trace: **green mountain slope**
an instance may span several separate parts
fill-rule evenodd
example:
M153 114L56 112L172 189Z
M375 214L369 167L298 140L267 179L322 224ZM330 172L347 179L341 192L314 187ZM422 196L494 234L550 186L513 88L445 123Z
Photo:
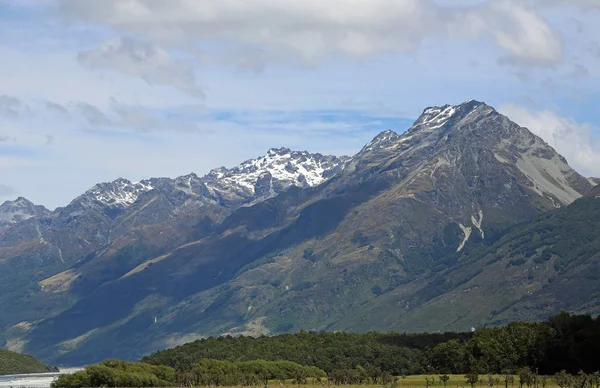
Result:
M0 349L0 375L35 373L39 373L56 371L56 369L45 365L38 360L30 356L9 351L4 349Z
M481 245L467 252L459 258L455 266L432 276L424 282L422 289L409 295L416 302L408 309L400 309L394 305L401 291L391 292L356 313L369 318L358 324L350 320L343 321L339 327L354 330L379 329L393 325L409 330L452 330L501 324L517 320L541 320L562 311L600 313L600 198L581 198L571 205L542 215L530 221L513 227L501 238L488 247Z

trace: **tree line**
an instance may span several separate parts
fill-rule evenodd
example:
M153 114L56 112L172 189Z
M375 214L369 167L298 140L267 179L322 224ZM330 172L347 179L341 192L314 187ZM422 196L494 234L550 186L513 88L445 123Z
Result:
M594 318L589 315L572 315L561 313L541 323L532 323L514 322L503 327L478 329L468 341L451 340L440 344L425 352L423 360L425 360L422 371L426 373L431 371L441 373L513 373L524 368L534 370L543 375L555 374L563 370L573 375L581 371L592 373L600 369L600 318Z
M413 374L422 369L422 359L425 351L441 343L453 340L464 342L471 337L472 333L420 334L394 334L374 333L358 334L354 333L310 332L303 331L293 334L284 334L270 337L266 336L258 337L233 336L213 337L199 340L167 350L157 352L140 360L155 365L167 365L178 370L189 370L193 364L204 358L234 361L248 361L262 359L271 361L282 360L292 361L298 364L314 366L328 373L341 370L353 370L358 365L364 367L371 366L394 375Z
M600 380L597 372L600 368L600 319L585 315L572 315L562 313L540 323L515 322L502 327L477 329L474 333L410 334L304 332L267 337L228 337L208 338L152 354L135 363L113 360L106 361L69 376L61 376L54 384L54 388L72 388L86 386L132 387L169 386L214 386L235 385L254 386L277 380L282 382L291 380L298 384L324 379L329 384L361 384L369 382L394 387L401 376L422 374L439 375L439 381L445 385L449 374L465 375L465 384L474 386L487 378L490 387L502 384L513 387L516 380L520 387L545 388L547 376L551 376L561 388L600 388Z
M546 375L552 375L564 370L574 375L581 370L587 373L592 373L600 369L600 318L587 315L571 315L567 313L560 313L544 322L536 323L514 322L502 327L481 328L472 333L434 333L430 334L364 333L303 332L267 337L211 337L155 353L142 359L146 363L157 365L166 365L178 370L189 370L192 365L204 358L233 361L270 360L287 360L302 365L314 366L328 373L342 370L347 371L354 370L356 366L371 368L396 376L422 374L465 374L470 372L499 374L516 371L526 367Z
M307 384L310 379L313 383L327 377L325 372L313 366L304 366L288 361L270 361L258 360L242 362L237 362L209 359L202 359L187 370L177 371L173 368L164 365L158 366L140 362L130 362L118 360L107 360L95 365L87 366L82 370L71 374L59 376L52 384L52 388L111 387L155 387L240 386L250 386L267 385L269 381L276 380L283 383L290 380L295 384Z

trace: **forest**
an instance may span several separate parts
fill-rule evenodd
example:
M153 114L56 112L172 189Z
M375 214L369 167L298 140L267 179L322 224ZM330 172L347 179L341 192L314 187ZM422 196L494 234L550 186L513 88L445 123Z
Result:
M33 373L54 372L58 370L56 367L48 366L36 359L28 355L21 354L10 351L4 349L0 349L0 375L18 374L27 373Z
M54 383L53 388L92 386L126 387L159 386L246 386L267 385L268 381L291 382L300 385L309 381L333 384L372 384L395 385L398 380L410 375L439 375L439 381L445 386L451 375L465 375L461 385L469 384L473 387L485 379L490 382L487 386L510 385L545 387L549 375L554 383L562 388L600 388L600 317L562 313L540 323L513 322L501 327L483 328L467 333L440 333L430 334L301 332L270 337L234 337L228 336L204 339L152 354L135 363L115 360L109 360L71 375L62 376ZM431 385L428 377L425 385Z

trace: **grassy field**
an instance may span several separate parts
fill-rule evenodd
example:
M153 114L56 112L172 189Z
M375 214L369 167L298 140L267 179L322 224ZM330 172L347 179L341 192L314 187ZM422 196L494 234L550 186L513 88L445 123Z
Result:
M398 381L398 386L405 387L426 387L426 378L429 378L430 383L429 386L438 387L443 387L442 383L439 379L440 374L433 374L431 375L418 375L408 376L404 378L400 378ZM464 375L449 375L450 379L446 384L447 387L470 387L466 380ZM488 375L479 375L480 382L475 386L480 387L488 387ZM493 379L498 379L497 387L502 388L505 387L504 375L492 375ZM558 386L549 376L546 381L546 387L556 387ZM513 376L514 382L513 384L509 384L509 387L519 387L519 380L517 376ZM430 384L433 378L434 384Z
M403 377L399 377L397 383L398 387L415 388L426 387L426 378L429 378L429 387L444 388L443 384L439 379L440 374L432 374L430 375L415 375ZM447 375L451 378L446 383L446 388L470 388L470 384L467 383L464 375ZM492 375L493 379L498 379L498 383L493 385L494 388L504 388L505 384L504 375ZM488 388L488 375L479 375L480 382L476 383L476 387ZM366 385L342 385L346 388L380 388L384 385L364 384ZM551 377L547 377L545 386L548 388L557 388L558 386ZM513 376L514 382L509 384L509 388L519 388L519 380L517 376ZM269 383L269 387L281 387L279 382L274 381ZM292 388L298 386L289 381L285 385L286 388ZM308 378L309 385L303 385L300 387L308 387L313 386L312 379ZM321 383L316 383L315 386L321 386ZM538 388L542 388L541 381Z

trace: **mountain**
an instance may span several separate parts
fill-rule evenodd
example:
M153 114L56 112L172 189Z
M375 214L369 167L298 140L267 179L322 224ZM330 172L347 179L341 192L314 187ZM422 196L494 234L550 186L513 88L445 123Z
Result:
M457 264L434 275L425 281L424 292L413 294L413 298L421 298L421 303L411 306L409 314L399 314L399 308L393 303L398 295L393 292L385 295L378 302L360 309L355 313L368 317L375 317L385 308L387 313L378 319L368 319L357 328L356 322L347 319L342 327L354 330L363 329L368 326L371 330L381 330L393 324L408 330L452 330L505 324L510 321L521 320L531 321L544 319L561 311L598 314L600 310L600 232L597 221L600 217L600 198L596 196L576 200L572 205L540 215L532 220L512 227L500 238L492 244L469 252L460 258Z
M4 229L29 218L35 218L39 219L48 215L50 211L44 207L39 205L35 205L31 202L23 197L19 197L14 201L7 201L0 205L0 230Z
M591 182L570 168L566 160L541 139L482 102L470 101L456 106L428 107L409 130L402 134L385 130L351 158L336 158L277 149L230 170L216 169L201 179L193 174L173 180L162 178L135 183L120 181L91 191L44 219L20 222L0 235L0 253L12 264L17 257L30 258L43 244L55 259L39 259L31 285L15 287L11 298L0 297L0 306L15 314L13 320L0 321L6 343L57 363L92 362L115 356L133 359L151 351L207 335L234 334L270 334L308 329L368 331L462 329L503 322L523 315L536 320L552 313L551 308L518 304L523 290L501 279L514 276L515 265L498 264L485 280L500 283L493 294L482 293L480 309L462 302L447 323L448 307L472 290L463 287L484 272L493 248L517 228L545 215L572 211L572 204L593 188ZM22 308L25 301L32 306L45 306L43 311ZM586 309L573 297L571 309ZM41 237L32 233L39 222ZM443 308L435 302L443 299Z
M211 194L226 206L245 205L262 201L278 194L292 186L304 188L317 186L340 172L348 161L348 157L323 156L319 154L310 154L306 152L292 151L286 148L270 149L265 156L252 160L246 161L239 166L229 170L222 167L211 171L203 180Z
M585 196L587 197L594 198L599 198L600 196L600 185L593 187L589 192L587 192Z
M55 368L44 365L43 363L30 356L16 353L4 349L0 349L0 375L24 374L27 373L36 373L53 372L57 371Z
M265 156L247 161L232 169L220 168L201 178L192 173L175 179L157 178L136 182L123 179L97 184L63 208L59 208L52 212L33 205L24 198L2 204L2 219L11 220L0 232L0 305L5 313L0 316L0 329L24 322L37 321L65 309L80 297L106 282L117 279L148 259L157 257L205 234L236 209L274 196L292 186L307 188L329 179L342 169L348 159L283 149L271 149ZM21 341L8 341L14 350L22 350ZM32 307L24 310L23 305Z

